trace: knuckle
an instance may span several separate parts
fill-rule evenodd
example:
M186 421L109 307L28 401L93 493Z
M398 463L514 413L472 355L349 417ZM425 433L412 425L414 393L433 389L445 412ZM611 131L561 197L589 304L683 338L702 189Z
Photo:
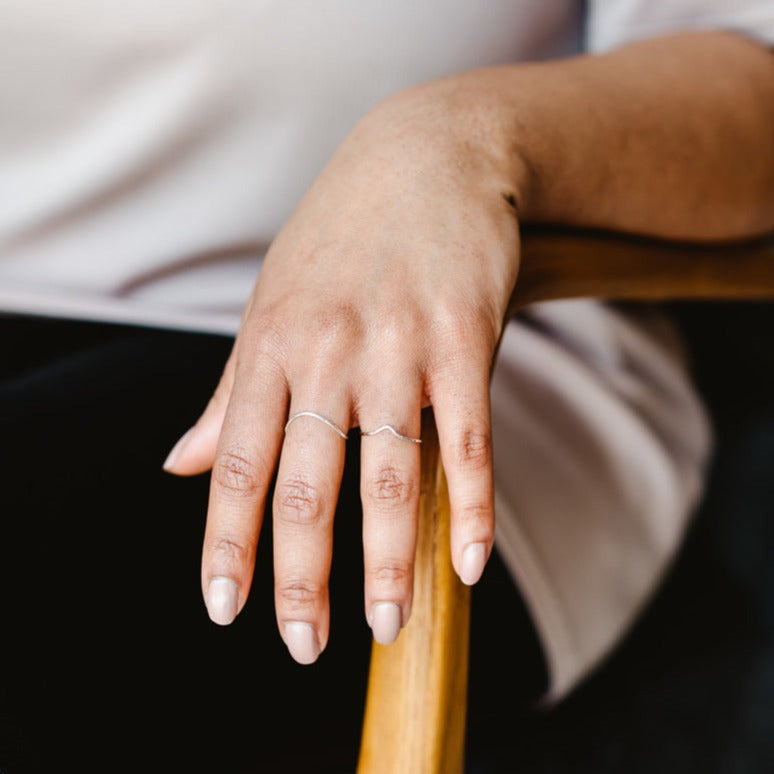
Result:
M491 437L489 432L481 428L465 430L458 438L454 448L454 457L456 464L471 470L484 470L491 464Z
M345 301L337 301L321 311L316 315L314 328L316 343L319 350L327 351L339 349L343 343L350 341L360 335L363 329L363 323L360 312L356 304Z
M445 315L441 321L435 319L432 332L433 350L429 357L430 369L434 374L430 376L430 382L436 385L454 383L462 376L470 374L472 368L487 372L490 368L497 337L491 326L472 319L464 320L457 316Z
M319 521L322 515L322 500L319 490L305 478L299 477L292 477L278 484L275 502L275 508L279 517L286 522L301 524L313 524Z
M480 350L483 342L494 345L501 325L502 314L497 303L492 300L476 300L468 298L438 303L434 308L432 320L433 331L440 340L447 342L456 349L467 348L472 351Z
M306 608L316 604L324 596L325 590L323 585L306 578L291 578L277 585L276 590L277 603L287 612Z
M380 563L371 572L372 579L382 585L403 585L411 579L412 575L412 571L411 566L407 562L399 560L392 560Z
M437 308L434 313L434 327L437 334L443 339L453 343L457 347L466 342L478 339L483 328L484 317L479 309L472 303L460 302L458 301L452 304L446 303Z
M267 368L281 370L288 347L287 336L278 323L279 315L273 308L268 308L254 312L251 316L250 323L240 336L240 341L234 352L235 370L250 373L264 373Z
M212 539L210 546L210 551L217 563L225 563L231 566L241 566L249 561L251 552L247 545L233 536L225 535L220 535Z
M378 321L369 327L369 344L385 356L394 357L406 351L406 342L419 341L429 327L428 320L422 311L411 308L405 308L400 299L393 299L390 303L378 305L374 311L372 321ZM396 309L400 309L400 314L396 314Z
M256 461L250 459L246 452L240 449L222 451L216 459L213 468L213 478L222 489L236 495L250 496L255 494L266 484L266 478L263 466Z
M467 533L474 534L480 539L484 539L489 537L493 531L493 509L491 504L483 502L469 503L462 507L460 513L460 519Z
M384 505L399 506L405 505L412 499L415 488L410 478L393 465L387 465L380 468L368 481L366 485L366 495L370 500Z

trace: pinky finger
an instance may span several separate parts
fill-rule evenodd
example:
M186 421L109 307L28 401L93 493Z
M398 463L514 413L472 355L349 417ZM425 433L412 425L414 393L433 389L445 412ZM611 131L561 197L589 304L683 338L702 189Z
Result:
M451 369L435 381L431 396L439 437L441 453L448 485L451 510L451 554L453 566L464 584L472 585L480 579L492 549L494 538L494 496L488 363L479 368L472 368L470 363L462 364L459 370Z

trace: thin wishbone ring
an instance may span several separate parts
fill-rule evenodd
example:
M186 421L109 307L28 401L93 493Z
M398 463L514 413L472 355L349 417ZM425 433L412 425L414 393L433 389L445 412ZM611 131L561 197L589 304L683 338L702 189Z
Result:
M398 439L418 444L422 443L421 439L407 436L400 433L393 427L389 425L384 425L372 431L361 431L361 436L374 436L384 431L388 431L398 438Z
M292 422L301 417L308 416L319 420L332 429L341 437L346 441L348 438L347 434L337 425L323 416L313 411L300 411L291 416L287 422L284 429L286 433Z

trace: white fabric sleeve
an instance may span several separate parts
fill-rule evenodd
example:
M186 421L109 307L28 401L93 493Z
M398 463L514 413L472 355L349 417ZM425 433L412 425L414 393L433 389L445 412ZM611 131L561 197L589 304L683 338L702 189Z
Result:
M677 553L702 493L712 446L711 424L694 386L678 331L660 311L647 305L611 305L584 299L536 304L506 325L492 381L492 426L494 450L496 546L530 610L546 657L551 684L543 704L556 704L607 657L649 601Z
M634 41L684 31L718 29L725 29L737 32L768 45L774 45L774 0L588 0L588 13L586 23L586 49L591 52L600 53Z

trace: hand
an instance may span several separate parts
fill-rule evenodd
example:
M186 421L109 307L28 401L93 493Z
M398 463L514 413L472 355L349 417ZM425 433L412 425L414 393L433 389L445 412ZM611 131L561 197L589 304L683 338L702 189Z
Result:
M326 645L329 625L328 580L332 547L332 524L344 462L346 442L332 427L310 415L299 416L283 431L289 416L311 410L345 431L357 426L366 431L388 424L407 437L419 437L421 408L433 405L451 500L451 561L465 584L478 581L492 547L494 527L489 391L490 367L518 270L518 225L504 174L473 128L466 127L453 100L424 86L391 98L364 118L340 147L270 247L220 384L199 421L180 441L164 467L182 476L213 469L202 565L203 592L211 619L228 625L243 607L251 585L256 545L270 483L278 464L273 509L276 614L280 631L294 659L311 664ZM393 642L411 612L419 488L420 446L385 432L361 440L366 617L378 642Z

